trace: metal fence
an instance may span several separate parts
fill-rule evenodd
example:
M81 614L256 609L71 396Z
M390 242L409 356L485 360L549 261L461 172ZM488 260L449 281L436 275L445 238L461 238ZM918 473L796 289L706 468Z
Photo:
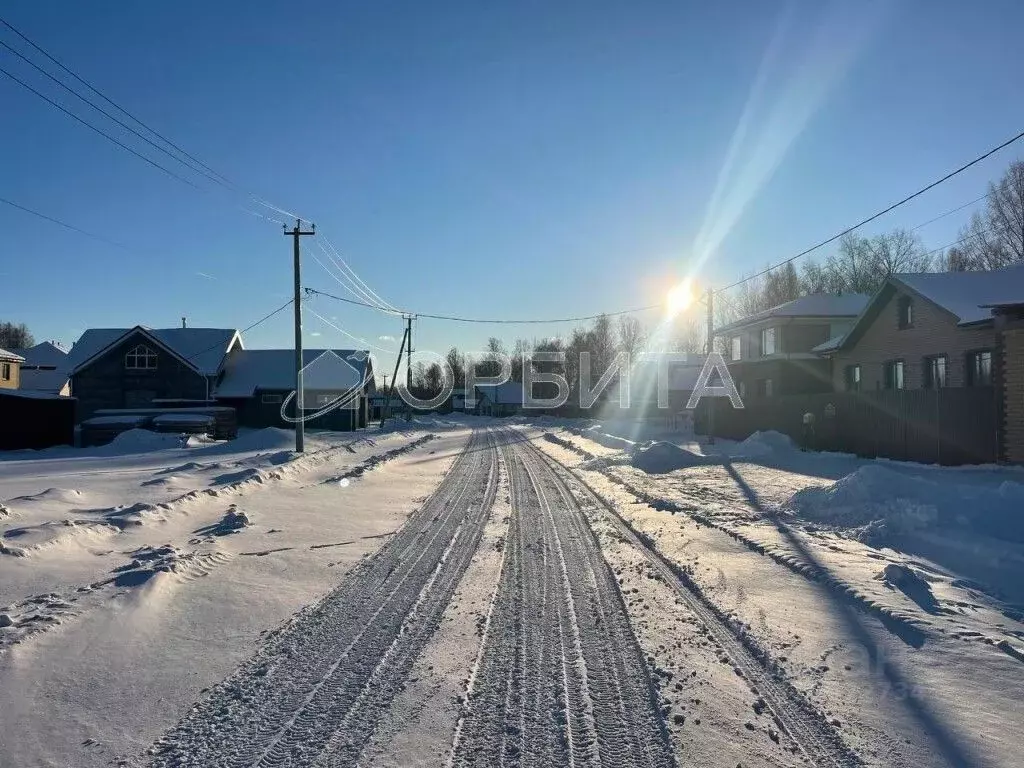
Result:
M788 435L801 444L811 441L813 449L853 453L862 456L951 465L995 462L999 460L999 411L995 390L990 386L931 390L895 390L747 398L743 409L733 409L726 398L705 398L698 409L696 425L698 433L707 434L708 408L714 407L714 434L719 437L741 440L758 430L775 430ZM803 415L809 412L815 415L813 437L805 433Z

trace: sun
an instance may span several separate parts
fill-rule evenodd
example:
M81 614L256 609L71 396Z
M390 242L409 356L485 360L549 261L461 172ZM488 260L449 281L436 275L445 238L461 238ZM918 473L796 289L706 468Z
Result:
M685 311L692 304L694 299L693 292L693 287L690 280L686 279L671 288L666 297L666 312L669 317L673 317Z

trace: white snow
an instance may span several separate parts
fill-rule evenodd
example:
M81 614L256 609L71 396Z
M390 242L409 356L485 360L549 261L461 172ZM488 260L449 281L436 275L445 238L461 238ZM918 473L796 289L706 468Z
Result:
M791 301L746 317L715 330L715 334L726 333L737 328L779 317L855 318L866 307L871 297L855 293L840 294L818 293L800 297Z

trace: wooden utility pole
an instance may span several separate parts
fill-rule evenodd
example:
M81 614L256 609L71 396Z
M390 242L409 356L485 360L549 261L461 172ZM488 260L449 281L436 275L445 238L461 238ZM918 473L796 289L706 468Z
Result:
M707 291L706 307L707 311L707 333L706 350L708 357L714 352L714 289L709 287ZM706 401L708 404L708 442L714 444L714 422L715 400L712 398Z
M403 333L403 337L392 377L391 389L386 391L386 397L385 406L383 410L380 425L382 431L387 418L390 414L390 405L397 379L398 371L408 338L409 331L407 327Z
M315 225L311 225L311 229L307 232L301 229L302 221L296 218L296 225L292 230L288 230L286 224L284 228L284 235L293 237L294 279L294 317L296 385L295 406L296 419L295 428L296 452L302 453L304 449L304 420L303 365L301 290L300 237L315 235Z

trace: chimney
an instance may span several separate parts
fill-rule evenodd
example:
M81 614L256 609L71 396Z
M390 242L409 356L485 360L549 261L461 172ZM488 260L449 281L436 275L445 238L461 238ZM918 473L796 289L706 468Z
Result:
M187 328L187 318L184 316L182 316L181 321L181 326L183 329Z

